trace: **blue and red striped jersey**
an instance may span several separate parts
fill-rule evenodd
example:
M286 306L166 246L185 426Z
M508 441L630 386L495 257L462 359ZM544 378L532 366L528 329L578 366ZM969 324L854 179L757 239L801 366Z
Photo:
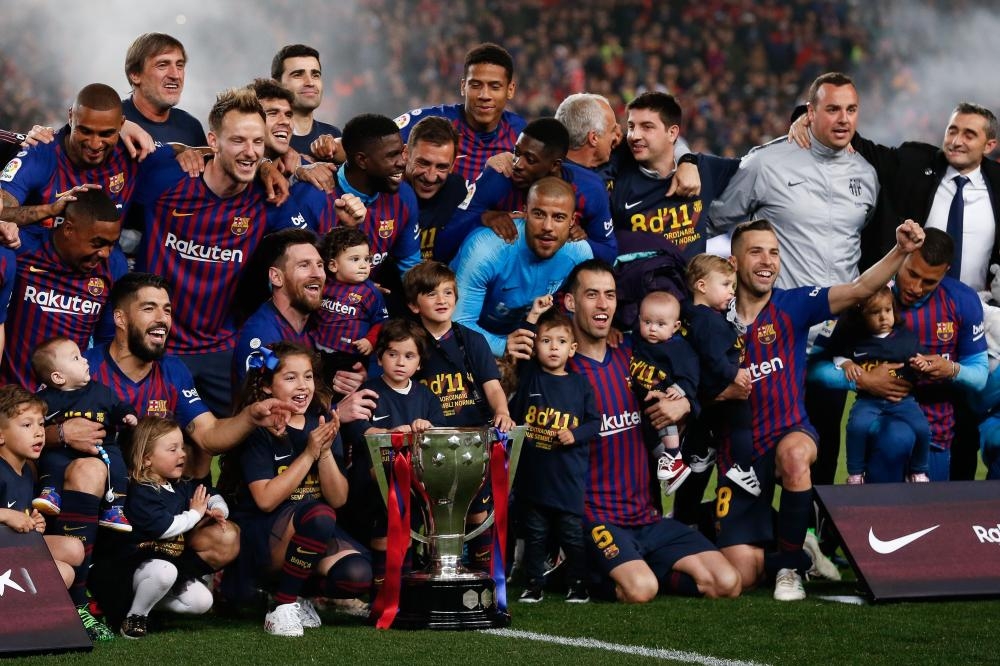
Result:
M175 419L183 429L200 415L209 411L200 398L189 370L180 359L166 355L159 361L153 362L150 372L140 382L135 382L123 373L115 361L111 358L108 345L102 345L88 350L85 354L88 360L92 379L109 387L123 401L131 405L136 411L138 417L155 416Z
M829 303L829 289L809 286L787 290L774 288L767 304L747 328L744 367L749 369L753 385L749 400L753 416L754 460L767 453L791 427L808 423L804 402L804 391L809 327L832 318Z
M468 184L475 180L484 170L490 156L503 152L513 152L518 136L527 124L526 120L518 114L505 110L496 129L491 132L477 132L466 122L463 103L414 109L397 117L395 121L400 130L404 142L408 141L410 130L423 118L429 116L448 118L460 135L455 164L452 170L462 176Z
M88 348L92 336L99 339L113 336L113 322L105 311L113 282L128 271L126 257L116 245L107 259L90 272L84 273L67 266L57 254L52 238L54 230L34 225L20 229L21 245L17 250L17 270L7 315L6 330L7 345L0 368L0 381L22 385L32 391L38 388L29 363L31 354L40 343L53 337L64 336L76 342L81 350Z
M913 307L901 309L902 319L907 327L916 333L918 339L928 354L939 354L955 362L987 351L982 304L974 290L959 281L946 276L927 298ZM950 382L938 382L920 381L912 392L921 406L930 424L932 443L945 449L950 449L954 433L954 410L952 399L957 390Z
M81 168L72 163L64 148L64 143L70 132L66 125L56 135L51 143L33 146L21 152L4 168L0 178L4 190L8 192L23 205L33 205L51 203L73 187L89 183L98 184L124 214L136 186L139 163L131 158L120 139L103 164L89 168ZM161 147L157 150L173 157L173 150L169 147ZM53 226L52 217L41 221L42 226Z
M449 262L458 252L465 239L476 229L482 226L482 214L492 210L525 212L528 189L518 189L510 178L492 169L487 169L478 180L469 186L467 197L458 206L452 218L437 232L433 256L440 261ZM564 161L560 176L573 187L576 197L576 210L573 221L583 228L595 257L611 262L617 258L617 246L607 193L599 176L591 170L572 162Z
M239 330L237 343L233 358L233 374L237 381L233 385L236 390L241 386L246 376L250 355L263 346L280 341L294 342L313 348L312 334L316 318L310 317L302 332L297 331L277 309L271 299L264 303L247 319Z
M589 465L585 503L585 516L588 521L607 522L626 527L636 527L650 524L660 519L659 511L654 507L650 493L650 478L649 455L642 439L640 406L633 392L629 369L631 353L630 345L627 341L616 349L608 347L603 361L596 361L579 353L569 359L567 368L583 376L593 389L597 411L601 418L600 433L590 447Z
M236 332L230 309L242 268L267 233L293 225L286 207L267 206L265 190L256 181L237 195L222 199L209 188L202 177L189 178L173 160L145 174L137 190L136 199L145 205L146 223L136 263L136 269L162 275L172 284L173 328L167 349L176 354L194 354L234 349L236 342Z
M377 286L370 279L360 284L343 283L329 276L323 290L322 305L314 316L316 323L313 339L317 348L326 351L357 353L357 349L351 343L356 340L367 337L372 328L388 318L388 314L385 302Z

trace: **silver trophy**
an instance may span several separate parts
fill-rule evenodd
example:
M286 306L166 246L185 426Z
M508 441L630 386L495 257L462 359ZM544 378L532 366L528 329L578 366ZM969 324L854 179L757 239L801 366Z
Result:
M402 628L477 629L509 625L509 615L497 608L494 582L488 573L468 569L462 564L463 544L492 526L494 515L491 511L485 522L467 534L466 519L471 504L481 489L490 483L489 466L490 450L497 438L496 431L489 427L464 427L460 428L432 428L417 436L407 435L406 446L410 449L412 471L421 492L411 495L412 510L422 512L424 523L423 534L411 530L410 537L427 545L429 564L421 570L405 573L402 578L398 613L392 626ZM376 479L384 502L388 496L387 464L392 452L391 434L366 435ZM509 432L508 490L512 484L525 432L524 426L517 426Z

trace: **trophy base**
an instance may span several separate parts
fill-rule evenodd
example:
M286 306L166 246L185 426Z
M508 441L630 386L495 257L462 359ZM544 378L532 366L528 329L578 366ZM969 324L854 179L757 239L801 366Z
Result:
M494 581L484 574L480 577L453 579L422 579L403 576L399 611L393 623L393 628L409 629L466 630L509 627L511 619L508 612L499 610L496 605Z

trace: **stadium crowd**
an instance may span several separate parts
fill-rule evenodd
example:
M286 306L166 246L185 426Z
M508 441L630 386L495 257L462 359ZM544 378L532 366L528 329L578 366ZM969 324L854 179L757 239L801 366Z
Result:
M218 597L239 605L264 588L270 594L265 630L294 637L322 624L315 598L378 617L389 603L388 518L373 481L365 434L420 433L436 426L528 427L513 500L527 578L520 602L540 602L545 594L545 560L554 540L566 555L567 601L616 600L640 604L662 593L725 598L767 583L779 601L804 600L807 576L840 577L829 557L837 541L810 532L814 483L833 483L840 453L840 423L849 390L858 393L846 430L848 484L974 479L980 446L990 480L1000 478L1000 381L984 327L984 293L1000 257L996 116L984 106L955 99L940 144L880 145L863 136L860 91L906 85L883 67L905 48L878 35L875 10L830 2L586 3L459 2L442 22L440 4L366 1L373 23L355 36L355 71L330 73L323 49L277 42L270 71L219 93L205 124L182 110L187 53L179 40L159 32L138 36L123 59L132 94L123 99L106 84L77 82L67 126L37 126L65 92L30 94L9 122L34 129L0 173L0 301L4 302L0 402L0 523L18 532L41 531L91 637L145 637L151 612L205 613ZM467 566L496 574L491 529L468 542ZM325 116L324 95L383 112ZM34 77L4 59L10 93ZM469 523L483 522L491 502L485 490L470 508ZM700 502L715 469L715 502ZM674 495L673 516L663 516L662 495ZM402 35L416 30L433 37L419 43Z

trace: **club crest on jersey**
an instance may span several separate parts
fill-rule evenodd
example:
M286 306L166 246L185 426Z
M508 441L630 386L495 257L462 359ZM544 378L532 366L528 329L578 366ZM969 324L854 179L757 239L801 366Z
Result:
M167 400L161 399L149 399L146 412L148 416L152 416L164 418L169 416Z
M380 220L378 224L378 235L382 238L389 238L393 234L395 221L393 217L392 219Z
M124 174L121 172L110 177L108 181L108 190L112 193L116 194L121 192L125 184L125 179Z
M768 345L773 343L776 339L776 332L773 323L767 323L758 327L756 333L758 342L761 344Z
M860 197L862 193L861 178L849 178L849 187L850 193L856 197Z
M231 226L231 232L235 235L239 236L243 235L248 231L250 224L250 219L252 218L235 216Z
M91 277L88 282L87 289L88 293L96 297L102 295L105 290L105 283L103 279L99 277Z
M936 322L936 336L939 341L943 342L947 342L953 339L954 335L954 322Z
M347 298L350 303L355 304L359 303L362 299L362 295L356 292L352 292L348 294Z
M613 559L619 555L619 549L616 544L612 544L603 550L604 557L609 560Z

